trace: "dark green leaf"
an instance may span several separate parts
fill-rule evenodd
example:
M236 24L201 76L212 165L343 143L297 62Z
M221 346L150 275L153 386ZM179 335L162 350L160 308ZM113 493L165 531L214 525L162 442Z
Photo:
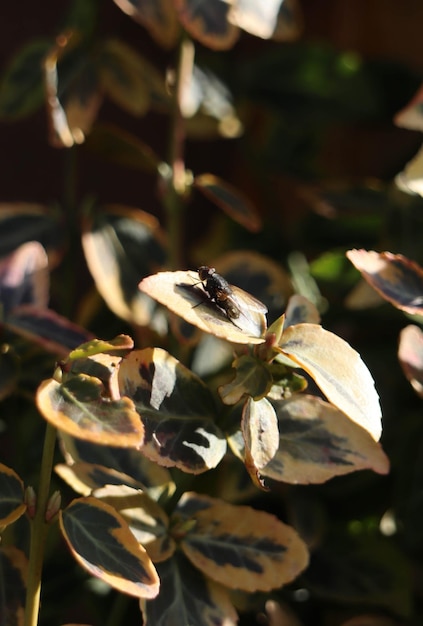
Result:
M116 589L133 596L148 598L155 597L159 590L159 579L156 571L149 557L130 531L126 522L112 507L92 497L76 499L60 514L60 523L63 535L76 560L92 575L100 578Z
M209 174L203 174L195 177L194 182L195 187L200 190L203 194L223 210L233 219L252 232L256 232L260 229L261 223L260 217L257 210L248 198L244 196L241 192L224 181L213 175Z
M331 478L363 469L370 469L381 474L386 474L389 470L389 461L379 444L363 429L350 420L336 408L314 396L298 394L290 399L273 403L279 424L278 451L265 467L260 468L261 474L275 480L296 484L321 483Z
M19 476L10 468L0 463L0 526L5 526L17 520L26 510L26 505L24 501L24 494L23 483Z
M226 591L201 575L182 554L177 553L170 559L157 565L161 583L159 595L153 601L142 601L141 606L145 623L149 626L169 626L175 624L192 624L198 626L235 626L238 622L236 612Z
M216 466L221 460L226 450L226 441L223 434L214 422L216 411L211 392L202 381L164 350L158 348L148 349L132 352L130 356L124 360L119 370L119 387L122 394L132 399L145 427L145 438L142 451L147 457L161 465L169 467L174 466L191 473L200 473Z
M402 255L396 255L389 252L378 253L374 251L358 250L349 250L346 255L361 273L363 277L383 298L399 309L411 314L423 315L423 268Z
M114 0L117 5L127 14L133 19L143 25L149 32L152 37L162 46L168 48L172 47L176 44L180 28L177 21L173 0Z
M28 566L27 560L23 552L12 546L9 546L0 548L0 583L1 613L2 623L6 626L21 626L23 623L23 619L25 607L26 585Z
M24 305L18 307L11 312L6 321L6 325L9 329L46 350L55 354L63 358L68 355L69 350L92 338L92 334L68 320L68 319L49 309L40 308L29 305Z
M210 497L187 492L182 498L174 515L179 524L181 533L186 529L181 545L185 554L194 565L212 579L226 586L247 591L268 590L279 587L295 578L308 565L308 550L293 528L284 524L272 515L244 506L234 506Z
M46 39L40 39L27 44L13 59L3 75L0 87L0 117L14 119L26 116L41 106L44 96L42 73L42 63L51 45L51 41Z
M77 478L80 474L77 465L92 466L81 470L88 477L83 479L86 485L90 486L90 490L108 484L118 483L141 488L149 494L153 499L158 500L164 498L173 493L175 487L169 471L146 458L137 450L125 447L116 447L102 446L80 439L75 439L61 432L61 440L67 462L71 465ZM119 475L115 481L110 473L116 471ZM123 480L121 476L126 476L129 480Z
M153 173L157 171L160 160L150 147L142 142L136 137L110 124L105 124L97 123L87 138L85 145L86 149L103 159L131 169L150 172Z
M239 33L236 27L229 23L228 18L231 8L229 4L220 0L175 0L175 5L177 9L179 19L184 27L192 37L204 45L212 49L219 50L229 49L235 44Z

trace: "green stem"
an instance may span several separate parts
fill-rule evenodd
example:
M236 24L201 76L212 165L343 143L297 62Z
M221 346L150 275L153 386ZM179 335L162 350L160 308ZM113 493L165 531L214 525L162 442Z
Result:
M54 427L49 424L47 424L44 442L44 446L41 466L40 477L35 516L31 521L31 532L28 576L24 626L36 626L38 622L40 600L42 568L43 564L45 542L48 528L48 524L45 519L46 510L49 497L50 482L52 470L56 436L56 431Z
M164 205L167 216L167 226L169 245L169 264L172 269L180 268L183 262L182 255L183 215L185 204L184 197L187 185L187 176L184 159L185 135L185 122L181 110L181 104L184 90L191 78L194 59L194 49L192 41L185 35L181 39L173 89L173 101L168 151L168 163L170 167L170 174L164 199Z

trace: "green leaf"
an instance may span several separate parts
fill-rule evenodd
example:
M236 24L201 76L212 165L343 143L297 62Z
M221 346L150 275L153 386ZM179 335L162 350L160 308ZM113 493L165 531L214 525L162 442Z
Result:
M5 465L0 464L0 526L5 526L17 520L26 511L26 505L24 501L24 489L22 480L13 470Z
M308 565L308 550L293 528L282 523L273 515L244 506L234 506L210 497L187 492L181 499L173 516L179 521L181 532L186 531L181 543L182 550L195 567L214 580L232 589L236 588L246 591L267 591L292 581Z
M47 421L60 430L64 431L73 436L82 438L99 444L115 446L128 446L138 448L143 442L144 429L133 403L128 397L113 401L107 398L104 393L104 386L99 379L81 374L75 377L70 378L61 384L53 380L44 381L38 389L36 400L38 408Z
M137 288L140 279L165 262L165 251L164 236L157 221L152 215L135 208L110 205L97 212L93 217L85 220L83 227L83 247L87 263L99 292L114 313L129 322L144 326L148 325L157 326L163 333L166 326L164 320L156 310L155 303Z
M146 552L139 544L133 535L124 519L110 506L92 497L74 499L65 510L60 512L60 526L65 539L76 560L92 575L102 579L116 589L130 595L142 598L151 598L156 596L159 590L159 579L156 571Z
M294 484L322 483L335 476L339 476L363 469L370 469L380 474L386 474L389 470L389 461L379 443L375 442L368 432L353 422L339 410L316 397L310 395L298 394L285 401L272 402L278 418L279 437L278 448L275 455L261 470L262 475L276 480Z
M145 549L153 562L160 562L169 558L175 551L175 542L169 535L169 518L163 509L147 495L136 489L125 485L108 485L93 492L93 496L110 505L121 514L128 524L131 531L137 540Z
M47 39L40 39L27 44L13 59L3 75L0 86L0 117L8 119L17 119L25 116L33 112L41 106L44 96L44 87L42 77L42 63L51 45L51 41Z
M189 562L182 554L177 553L170 559L157 565L161 583L159 595L152 601L140 601L145 625L150 626L167 626L179 624L184 625L190 624L198 626L234 626L238 623L237 615L226 590L203 577Z
M94 339L86 343L79 346L74 350L69 353L68 361L80 359L85 359L91 356L104 353L110 354L114 354L118 356L124 356L127 352L133 348L133 341L128 335L119 335L112 340L106 341L107 340Z
M361 273L363 277L383 298L399 309L411 314L423 315L423 268L402 255L396 255L389 252L378 253L374 251L358 250L351 250L346 253L348 258Z
M205 46L215 50L223 50L231 48L235 44L239 34L238 28L229 23L228 18L231 9L230 5L220 0L175 0L175 4L179 18L183 26L191 36Z
M240 191L221 179L211 174L203 174L195 177L194 182L194 186L210 200L236 221L252 232L257 232L261 227L261 221L259 213L250 200Z
M235 404L245 395L251 396L255 400L262 398L268 393L272 385L272 377L270 367L267 363L248 355L243 355L234 360L232 364L236 371L235 377L231 382L219 387L219 394L224 404L231 405Z
M381 411L379 401L371 375L358 353L341 338L317 325L305 323L289 327L283 332L280 347L282 353L294 361L308 373L331 402L351 419L370 433L375 440L379 440L381 433Z
M226 451L226 441L222 432L215 424L216 410L211 392L202 381L164 350L156 347L132 352L130 356L124 360L119 370L119 386L122 394L132 399L145 427L145 438L142 452L150 459L166 467L174 466L191 473L200 473L214 467L219 463Z
M143 279L139 285L140 290L156 300L181 317L187 322L196 326L205 332L234 343L247 344L260 343L264 342L263 334L265 329L265 315L259 313L249 321L249 327L253 324L255 335L248 329L242 330L242 319L239 327L210 299L204 289L196 286L199 282L198 272L186 271L178 271L176 272L161 272Z

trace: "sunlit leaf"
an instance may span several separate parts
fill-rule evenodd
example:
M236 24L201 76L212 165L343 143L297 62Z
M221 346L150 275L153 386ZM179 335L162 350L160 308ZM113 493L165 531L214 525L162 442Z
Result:
M36 240L21 245L9 256L0 260L0 298L3 315L6 315L17 306L23 304L33 304L40 307L47 307L49 298L49 276L47 255L43 247Z
M75 439L61 432L60 439L66 460L69 466L75 467L74 475L85 481L92 488L97 488L107 484L118 483L144 489L154 500L165 499L174 492L175 487L169 470L149 460L137 450L128 447L102 446L80 439ZM78 470L79 464L93 466L92 470L88 469L88 483ZM116 480L112 479L113 472L117 472L119 476L115 476Z
M375 440L379 440L381 433L381 412L378 395L375 390L373 378L358 353L341 338L317 325L305 323L289 327L284 330L280 344L281 351L306 371L314 380L328 399L332 403L354 421L370 433Z
M94 62L85 49L79 48L80 36L72 30L59 35L43 61L43 69L46 93L47 111L49 126L49 139L52 146L59 148L68 148L74 145L83 143L96 118L103 99L98 83L97 72ZM67 61L59 67L59 63L64 57ZM83 54L83 62L80 61Z
M410 325L401 330L400 337L398 355L399 360L405 375L413 388L419 396L423 398L423 333L419 326Z
M272 377L269 364L248 355L241 355L232 363L232 367L235 368L235 376L232 381L219 387L219 394L223 402L228 405L236 404L244 395L252 396L256 401L264 397L269 391L272 384Z
M412 130L423 131L423 84L407 105L395 115L394 121L398 126Z
M156 68L134 49L118 39L107 39L102 45L99 58L101 81L107 95L119 106L133 115L144 115L149 110L151 101L167 106L169 102L169 97L165 88L165 81Z
M125 397L119 400L112 401L103 396L104 386L98 378L81 375L71 378L60 384L53 380L44 381L39 388L37 394L37 406L44 417L57 428L71 435L104 445L139 447L143 441L144 429L131 399Z
M179 19L184 27L191 36L205 46L215 50L223 50L231 48L235 43L239 35L238 28L229 23L228 18L230 11L230 5L222 0L173 0L177 10Z
M181 520L181 526L187 529L181 544L182 550L194 565L212 579L232 589L237 588L247 591L270 590L292 581L308 564L308 550L293 528L282 523L273 515L244 506L232 505L204 495L185 492L174 515Z
M159 595L152 601L141 601L141 607L145 626L166 626L187 624L207 626L234 626L238 623L236 611L231 602L228 594L224 588L211 582L201 575L182 554L177 553L170 559L157 565L157 569L161 582Z
M278 449L275 455L261 471L263 475L283 482L304 484L324 482L330 478L363 469L370 469L381 474L386 474L389 470L389 462L380 445L370 436L368 432L353 422L336 408L314 396L297 394L290 399L273 403L279 423Z
M284 0L279 11L276 27L272 35L272 40L283 41L292 41L298 39L303 29L303 23L302 4L296 0Z
M158 166L160 162L159 158L149 146L141 141L135 136L111 124L96 123L86 140L85 144L85 148L100 158L134 170L145 171L153 173L157 171Z
M195 187L233 219L252 232L257 232L261 226L261 220L257 210L249 199L241 192L226 182L211 174L203 174L195 177L194 182Z
M178 271L176 272L161 272L143 279L139 286L140 290L152 297L188 322L217 337L223 338L234 343L261 343L265 340L259 336L261 332L258 323L257 335L253 336L239 328L235 324L208 296L204 289L198 287L199 277L197 272L187 271Z
M132 399L145 427L145 438L142 451L147 457L161 465L169 467L174 466L191 473L199 473L216 466L222 458L226 450L226 441L223 434L215 424L216 410L211 392L202 381L164 350L158 348L134 351L122 364L119 370L119 384L122 394Z
M285 311L285 318L284 327L292 326L296 324L308 322L307 323L319 324L320 320L320 315L315 305L302 295L298 294L294 294L288 301L288 305Z
M238 0L233 5L228 17L229 21L233 24L254 35L268 40L273 34L275 30L279 11L281 6L285 0L268 0L265 2L257 2L257 0Z
M13 546L5 546L0 548L0 583L1 613L2 621L5 626L23 626L24 622L26 587L26 583L28 571L28 566L27 559L24 553Z
M17 520L26 510L26 505L24 501L24 491L23 482L19 476L10 468L0 463L0 526L5 526Z
M185 118L192 118L200 109L205 113L217 119L223 121L235 117L235 111L232 102L233 98L227 86L212 72L208 69L204 69L194 64L189 83L183 92L181 102L181 112Z
M165 262L164 236L156 219L151 215L135 208L111 205L91 218L86 220L83 226L83 236L82 241L85 255L89 269L96 283L97 288L111 310L120 317L130 322L144 326L152 322L153 327L162 323L161 331L165 332L159 313L154 314L157 319L152 320L155 303L137 288L140 280Z
M146 552L140 545L133 535L124 519L110 506L92 497L76 499L64 510L60 512L60 524L62 532L71 551L78 562L92 575L102 579L116 589L132 596L150 598L155 597L159 590L159 579L156 571Z
M23 117L31 113L41 106L44 98L42 75L42 62L51 44L51 40L39 39L31 42L24 46L12 60L2 76L0 87L0 118L13 119Z
M241 425L244 441L244 461L247 468L255 483L261 485L260 478L260 471L271 461L278 449L279 443L278 419L275 410L270 402L265 397L258 401L248 398L244 406L242 417Z
M132 338L126 335L119 335L111 340L94 339L86 343L79 346L74 350L69 353L68 360L70 361L78 359L84 359L97 354L105 353L120 356L124 356L132 349L134 344Z
M149 32L152 37L162 46L166 48L172 48L176 43L180 28L177 21L176 14L173 4L173 0L114 0L117 5L127 14L133 19L143 25Z
M7 318L5 325L9 329L46 350L59 356L65 358L70 350L87 341L93 337L91 333L71 322L68 319L49 309L42 309L29 305L22 305L13 310Z
M423 148L421 148L413 158L408 162L403 170L395 177L395 182L398 188L409 194L416 194L423 197Z
M143 490L145 486L128 475L114 469L90 463L76 462L72 465L60 464L55 465L55 472L70 486L79 494L86 496L90 495L93 490L98 489L107 485L126 485L134 488Z
M169 558L175 550L175 542L169 535L169 519L163 508L141 491L125 485L109 485L97 490L92 494L97 498L110 505L121 514L128 524L131 531L137 540L145 549L153 562L160 562Z
M47 252L49 259L49 264L52 268L57 264L58 256L56 251L63 245L63 229L57 216L44 205L28 203L0 203L0 258L13 252L23 244L37 240Z
M412 314L423 314L423 268L402 255L396 255L392 253L361 250L348 250L347 256L369 284L385 299L397 308Z

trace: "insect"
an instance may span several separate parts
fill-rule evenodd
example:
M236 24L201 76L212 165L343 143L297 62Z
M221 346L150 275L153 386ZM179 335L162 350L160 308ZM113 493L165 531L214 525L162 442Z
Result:
M221 275L216 272L215 268L207 266L200 266L197 271L201 282L203 283L203 287L209 297L217 306L221 308L229 319L237 326L243 330L259 335L261 332L263 324L263 316L267 311L267 307L261 302L243 290L233 285L230 285Z

